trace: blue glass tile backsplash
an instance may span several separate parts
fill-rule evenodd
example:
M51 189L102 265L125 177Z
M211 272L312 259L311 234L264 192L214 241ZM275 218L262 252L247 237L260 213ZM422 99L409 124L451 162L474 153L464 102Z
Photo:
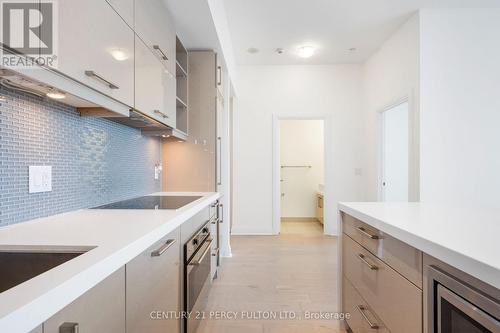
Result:
M0 87L0 95L5 97L5 101L0 101L0 226L83 208L88 208L119 200L159 191L161 186L160 181L154 179L154 165L161 160L161 144L159 139L141 136L140 131L105 119L81 117L75 108L53 101L13 91ZM52 165L52 192L28 194L28 169L30 165Z

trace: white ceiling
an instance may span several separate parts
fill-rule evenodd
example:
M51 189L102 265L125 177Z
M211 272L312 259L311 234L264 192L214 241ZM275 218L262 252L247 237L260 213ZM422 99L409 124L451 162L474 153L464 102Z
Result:
M224 0L229 30L237 64L250 65L358 63L364 61L379 48L382 43L420 8L485 7L500 7L500 0ZM302 45L317 46L317 53L309 59L303 59L296 56L296 48ZM247 53L248 48L256 48L260 51L255 54ZM276 48L282 48L286 51L280 55L275 52ZM354 47L356 51L348 51Z

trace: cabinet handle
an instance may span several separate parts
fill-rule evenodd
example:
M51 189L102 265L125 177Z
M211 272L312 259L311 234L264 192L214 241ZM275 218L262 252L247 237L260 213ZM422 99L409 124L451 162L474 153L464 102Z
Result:
M159 110L153 110L153 112L160 115L164 118L169 118L169 116Z
M379 239L379 236L378 235L374 235L369 233L365 230L366 229L365 228L361 227L361 226L357 228L362 234L371 239Z
M372 323L371 321L366 314L365 311L369 311L368 310L365 306L361 305L357 305L356 308L361 314L365 321L367 322L371 329L378 329L379 327L380 326L376 323Z
M217 256L220 250L219 248L215 248L213 251L212 256Z
M111 89L119 89L119 86L118 86L95 72L91 70L86 70L85 73L85 75L90 76L88 77L94 78L104 83Z
M224 219L224 213L223 204L220 204L219 206L221 210L221 218L219 219L219 223L223 223Z
M156 257L160 256L166 252L176 241L175 239L170 239L158 249L152 252L151 253L151 257Z
M78 333L79 331L79 327L78 323L66 322L59 327L59 333Z
M357 255L358 258L372 270L378 270L378 266L375 265L370 263L365 259L365 255L364 255L360 253L360 254Z
M217 137L219 148L218 154L219 159L218 168L218 178L217 185L222 185L222 146L222 141L221 137Z
M220 86L222 82L222 70L221 66L217 66L218 74L218 80L217 85Z
M163 60L168 61L168 57L166 55L160 47L159 45L153 45L153 49L157 51L160 55L162 59Z

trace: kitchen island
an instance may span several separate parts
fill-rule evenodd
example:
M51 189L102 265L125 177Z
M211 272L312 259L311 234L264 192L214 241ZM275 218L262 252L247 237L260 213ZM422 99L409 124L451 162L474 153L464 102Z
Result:
M500 244L497 236L500 232L499 213L492 211L467 207L450 207L418 203L391 203L360 202L358 203L339 203L342 221L341 255L342 269L342 310L353 314L347 322L354 333L372 329L382 332L433 332L438 325L472 325L459 327L464 331L476 332L473 327L480 327L493 332L500 331ZM446 315L447 311L460 314L460 320L452 316Z

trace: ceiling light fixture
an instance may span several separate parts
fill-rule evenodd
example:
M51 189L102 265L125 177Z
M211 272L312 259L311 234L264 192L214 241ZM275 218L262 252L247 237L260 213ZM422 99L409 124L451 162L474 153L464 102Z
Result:
M280 55L284 53L284 49L282 48L278 48L275 50L277 54L281 54Z
M0 95L0 102L6 102L6 97L2 95Z
M52 90L46 93L47 98L48 97L54 99L64 99L66 96L66 94L62 92L56 90Z
M303 46L298 48L298 55L303 58L308 58L315 54L315 48L312 46Z
M249 49L248 47L247 52L251 54L255 54L259 52L260 51L256 48L252 47L250 48Z
M118 61L124 61L128 59L130 57L124 49L117 48L115 49L111 49L110 52L114 59Z

